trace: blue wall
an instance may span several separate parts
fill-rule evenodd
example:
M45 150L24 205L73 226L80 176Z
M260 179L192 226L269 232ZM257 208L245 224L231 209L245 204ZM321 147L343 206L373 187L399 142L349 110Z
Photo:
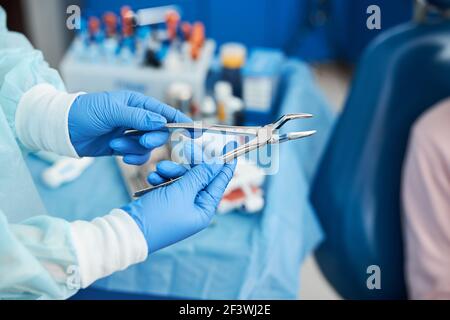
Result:
M328 28L328 37L335 56L344 60L348 60L353 61L357 59L368 42L385 30L400 23L411 20L413 12L413 0L333 0L330 10L330 19ZM378 5L381 10L381 30L371 30L367 29L366 24L367 17L366 10L369 5Z
M382 28L384 29L410 19L412 11L413 0L259 0L115 0L104 1L85 0L85 8L89 8L89 12L93 14L99 14L106 10L118 11L121 6L125 4L131 5L135 9L171 4L175 4L182 8L182 18L189 21L200 20L205 23L208 36L214 38L219 44L228 41L237 41L242 42L249 46L260 46L281 48L289 55L299 56L308 61L317 61L337 58L352 61L356 60L367 43L380 32L366 29L366 8L373 3L381 6L382 16Z

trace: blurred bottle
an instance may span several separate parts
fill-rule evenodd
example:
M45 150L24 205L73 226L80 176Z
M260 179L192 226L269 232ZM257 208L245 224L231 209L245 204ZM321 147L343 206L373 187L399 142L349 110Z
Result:
M71 49L76 60L83 60L86 58L86 54L89 42L89 34L87 26L87 22L85 18L81 18L80 25L80 29L75 31L77 32L76 33L73 45Z
M247 52L245 46L239 43L224 43L220 48L220 58L222 65L222 74L221 79L230 83L232 87L232 91L233 95L237 97L242 98L242 79L241 70L245 63L246 57Z
M205 29L203 23L199 22L197 22L193 24L189 39L190 46L190 50L191 58L196 61L199 57L203 46L205 41Z
M181 25L181 30L183 37L185 41L189 41L192 29L192 27L190 23L188 22L183 22Z
M106 12L103 16L103 21L105 30L106 38L103 44L105 57L105 61L112 62L116 59L118 48L118 19L117 15L112 12Z
M201 110L201 117L203 122L209 124L213 124L217 123L217 109L216 104L214 100L211 96L206 96L204 99Z
M173 10L171 10L166 13L166 21L167 33L168 37L171 42L175 40L177 36L178 32L178 28L180 20L180 16L177 11Z
M270 121L273 113L273 109L276 95L277 95L279 83L285 58L284 53L280 50L276 49L258 48L254 48L249 56L243 71L243 97L246 109L246 113L250 118L260 122Z
M225 123L227 117L226 104L227 99L228 99L233 96L231 84L228 82L223 81L218 81L215 85L214 87L214 91L215 99L217 103L217 120L221 123Z
M134 14L129 6L122 6L120 10L120 14L122 30L122 35L124 38L128 37L132 37L134 34Z
M136 29L136 49L135 54L138 65L139 64L145 63L145 60L146 50L149 42L150 36L151 31L149 26L141 26Z
M227 99L225 103L226 109L226 118L225 123L229 125L242 125L244 121L243 114L243 109L244 105L242 99L232 96Z
M178 109L182 112L186 114L191 114L191 106L192 102L193 94L192 88L190 84L183 82L173 82L169 87L167 91L167 103L172 106Z
M88 54L88 58L90 62L98 62L102 55L102 48L104 37L104 35L100 28L101 24L99 18L94 16L90 16L88 20L89 41Z
M134 59L135 48L134 29L134 14L129 6L122 6L120 10L121 26L122 36L122 40L120 45L119 58L122 63L132 63Z
M109 38L113 38L117 37L118 18L117 15L112 12L108 11L103 14L103 20L105 29L106 37Z

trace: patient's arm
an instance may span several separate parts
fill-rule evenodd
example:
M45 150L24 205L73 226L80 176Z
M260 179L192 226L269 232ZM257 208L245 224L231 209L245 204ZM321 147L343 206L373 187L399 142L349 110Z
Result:
M402 198L404 215L403 220L406 260L406 273L409 296L413 299L450 299L450 98L427 111L415 124L412 132L403 172Z

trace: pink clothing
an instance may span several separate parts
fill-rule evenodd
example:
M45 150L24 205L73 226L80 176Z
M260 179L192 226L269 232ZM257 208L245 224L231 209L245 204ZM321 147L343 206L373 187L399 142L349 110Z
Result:
M413 128L403 171L402 193L403 209L403 225L405 245L406 278L410 299L450 299L450 98L432 108L419 118Z

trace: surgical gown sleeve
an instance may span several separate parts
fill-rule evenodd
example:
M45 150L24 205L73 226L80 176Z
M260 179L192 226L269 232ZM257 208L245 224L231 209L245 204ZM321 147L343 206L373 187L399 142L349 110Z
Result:
M143 235L134 221L128 214L119 209L114 209L110 214L96 218L92 221L77 221L70 223L62 219L48 216L37 216L29 219L19 224L8 224L5 215L0 211L0 299L64 299L75 293L78 289L87 287L93 282L114 272L123 270L133 264L144 261L147 256L148 249Z
M66 93L64 84L57 71L49 67L42 54L39 50L35 50L24 36L19 33L8 31L6 27L6 17L4 11L0 7L0 103L9 125L23 150L27 151L31 149L51 151L63 155L78 157L70 142L67 123L68 112L72 102L80 93L72 94Z
M92 221L77 221L70 223L64 220L44 215L33 217L16 224L8 223L8 210L0 202L0 298L23 299L64 299L75 293L77 289L86 287L96 280L146 259L148 253L146 242L139 228L128 214L118 209L102 217L97 218ZM51 130L35 119L47 121L55 136L60 136L57 130L67 130L54 115L66 117L67 107L73 97L64 92L64 86L57 72L49 67L43 58L41 52L34 50L24 36L6 29L6 18L4 10L0 6L0 127L0 156L1 171L13 168L3 155L7 151L19 149L18 143L24 150L31 144L36 147L48 145L49 149L60 148L62 154L71 152L70 146L63 139L52 141ZM29 137L27 146L18 133L18 110L23 104L21 120L25 139ZM41 136L35 142L29 133L36 133ZM0 179L5 179L5 175L0 175ZM64 111L60 112L59 104ZM13 203L19 207L21 203Z

